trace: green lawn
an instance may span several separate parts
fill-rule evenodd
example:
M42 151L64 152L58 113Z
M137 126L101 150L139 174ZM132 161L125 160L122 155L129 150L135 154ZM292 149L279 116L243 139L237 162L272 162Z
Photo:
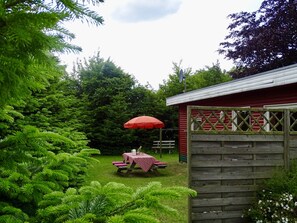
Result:
M122 160L122 156L99 156L96 158L100 162L93 162L88 174L87 179L87 183L95 180L99 182L104 185L109 182L115 182L122 183L128 186L136 189L138 187L147 185L150 181L156 181L161 182L164 187L171 186L187 186L187 165L184 163L179 163L177 154L163 154L161 159L158 154L152 154L159 160L164 161L168 163L168 166L164 169L159 169L158 174L150 173L146 173L140 170L135 171L128 176L121 174L117 174L117 168L113 166L111 162L117 160ZM158 217L162 223L187 223L188 213L188 201L185 197L180 199L171 201L167 203L171 207L176 209L180 213L176 216L160 215Z

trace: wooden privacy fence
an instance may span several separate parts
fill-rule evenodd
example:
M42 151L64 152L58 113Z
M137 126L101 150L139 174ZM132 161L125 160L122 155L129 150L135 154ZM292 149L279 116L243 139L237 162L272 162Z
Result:
M297 142L297 110L273 109L202 107L189 106L188 109L188 154L189 186L193 189L197 190L198 196L190 199L189 222L198 223L220 222L229 223L248 222L242 216L244 210L248 208L254 199L257 188L263 181L271 176L275 168L279 166L289 167L290 160L296 158Z

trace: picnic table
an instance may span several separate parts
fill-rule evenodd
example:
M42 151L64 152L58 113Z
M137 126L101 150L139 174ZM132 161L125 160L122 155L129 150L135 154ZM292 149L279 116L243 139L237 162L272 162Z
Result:
M134 169L136 165L140 167L144 172L148 172L153 166L156 161L155 157L152 156L145 153L136 154L136 155L132 153L123 153L123 157L125 162L128 163L130 163L130 169Z
M165 168L167 165L167 163L156 160L156 158L148 154L142 152L137 154L129 152L122 154L123 158L123 162L115 161L113 163L117 168L118 166L118 172L120 172L123 170L127 170L127 174L135 169L142 169L144 172L153 171L158 168Z

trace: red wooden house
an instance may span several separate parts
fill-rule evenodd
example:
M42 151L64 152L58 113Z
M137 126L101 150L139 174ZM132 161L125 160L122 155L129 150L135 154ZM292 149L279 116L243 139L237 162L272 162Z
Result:
M180 94L166 99L167 106L178 106L179 110L179 147L180 161L186 161L187 149L187 106L194 105L200 106L223 107L236 107L259 108L259 107L266 108L297 108L297 64L292 65L261 73L251 76L212 86Z

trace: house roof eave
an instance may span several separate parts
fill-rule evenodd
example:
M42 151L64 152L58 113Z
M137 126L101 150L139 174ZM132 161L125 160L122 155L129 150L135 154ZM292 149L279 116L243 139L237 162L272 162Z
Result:
M170 97L166 99L166 105L168 106L175 105L206 99L218 97L233 94L246 92L256 90L279 86L295 83L297 83L297 64L284 67L261 73L250 76L243 78L230 81L200 89L195 90L177 95Z

